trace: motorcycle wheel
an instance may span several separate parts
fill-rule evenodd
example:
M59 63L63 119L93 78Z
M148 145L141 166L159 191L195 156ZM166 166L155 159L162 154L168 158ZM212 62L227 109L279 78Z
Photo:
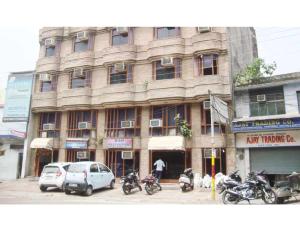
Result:
M157 186L160 192L161 190L162 192L162 188L160 184L158 183L157 182Z
M187 191L185 185L181 187L182 192L186 192Z
M237 204L239 202L238 198L234 198L230 193L226 192L224 192L222 196L223 205L224 204Z
M130 194L131 190L131 189L124 184L122 187L124 194L126 195Z
M264 194L262 197L263 201L267 204L275 204L277 201L277 197L275 192L272 189L270 190L265 193Z
M140 186L138 186L139 190L142 191L142 187Z
M145 187L145 189L148 195L152 195L153 194L153 190L152 186L146 184Z

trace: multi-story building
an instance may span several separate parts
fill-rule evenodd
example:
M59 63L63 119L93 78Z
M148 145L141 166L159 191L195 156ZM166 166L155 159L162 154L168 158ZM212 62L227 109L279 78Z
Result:
M300 72L269 77L262 79L261 83L235 88L235 101L236 117L233 122L233 130L236 134L237 159L236 164L244 178L250 171L258 171L265 170L267 173L272 184L276 181L284 179L288 175L295 171L300 173L300 90Z
M40 29L40 52L36 70L37 74L32 102L33 121L36 139L32 141L31 174L39 175L44 164L53 161L76 161L86 159L100 161L111 167L118 178L134 168L139 170L142 177L150 172L156 159L161 157L166 164L163 179L167 181L176 180L185 167L192 167L197 174L210 173L210 159L208 152L211 147L210 140L210 112L203 102L209 98L208 89L232 105L232 76L252 61L257 55L255 32L253 28L163 27L154 28L146 27L111 27L99 28L91 27L79 28L62 27ZM225 173L235 167L235 156L234 137L228 128L215 123L216 137L215 146L217 150L216 171ZM188 122L193 134L191 139L184 139L178 132L174 118L177 114Z

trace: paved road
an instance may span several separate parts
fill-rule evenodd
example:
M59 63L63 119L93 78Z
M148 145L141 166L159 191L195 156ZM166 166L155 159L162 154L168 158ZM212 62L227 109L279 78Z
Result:
M0 204L79 204L77 203L86 204L93 204L97 203L104 204L154 204L159 203L170 204L222 204L221 199L217 193L215 202L211 198L210 189L198 188L192 191L184 193L180 190L178 185L174 184L163 184L162 186L163 190L150 196L146 194L144 189L141 193L137 190L129 195L124 195L120 188L120 184L116 184L115 189L103 189L95 191L92 196L87 197L76 194L68 195L56 189L51 189L47 192L42 193L39 189L37 180L27 179L22 179L14 181L8 181L0 183ZM260 200L251 202L251 204L265 204ZM244 202L240 204L249 204ZM295 204L295 200L294 203L289 204Z

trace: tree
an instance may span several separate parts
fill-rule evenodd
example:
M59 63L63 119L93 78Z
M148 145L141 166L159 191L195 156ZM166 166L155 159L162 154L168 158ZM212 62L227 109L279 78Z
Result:
M181 119L179 114L177 114L174 119L176 123L177 128L178 128L181 135L186 138L191 138L192 136L192 132L190 128L187 126L189 126L186 120Z
M264 77L268 77L272 76L273 73L277 67L276 63L274 62L271 64L266 64L264 60L260 58L257 58L243 70L235 76L234 81L235 86L240 86L252 84L256 84L262 82Z

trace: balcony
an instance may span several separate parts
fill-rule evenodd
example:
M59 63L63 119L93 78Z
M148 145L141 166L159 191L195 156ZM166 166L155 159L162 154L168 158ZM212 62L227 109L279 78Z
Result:
M37 65L36 70L38 72L57 71L59 71L60 59L60 58L56 56L53 56L49 57L45 57L41 58L37 61Z
M58 93L57 99L57 103L58 107L67 108L74 108L78 110L80 107L85 108L89 108L91 103L91 89L89 88L76 88L74 89L68 89Z
M74 52L66 56L61 58L61 65L60 69L63 70L80 66L93 66L94 64L94 52L92 51L87 51L83 52Z
M37 93L33 94L32 99L31 107L33 112L41 112L49 110L55 110L57 106L57 93L55 92L39 92L41 93Z

